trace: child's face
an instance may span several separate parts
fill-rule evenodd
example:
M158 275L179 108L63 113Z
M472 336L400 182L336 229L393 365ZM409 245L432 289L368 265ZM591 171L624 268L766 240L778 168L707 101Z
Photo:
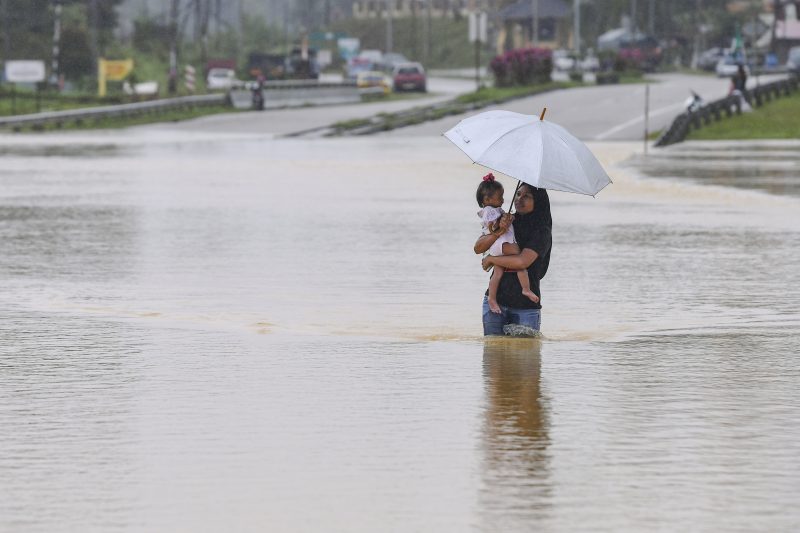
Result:
M484 201L484 206L490 206L498 208L502 207L504 202L503 197L504 189L499 189L485 196Z

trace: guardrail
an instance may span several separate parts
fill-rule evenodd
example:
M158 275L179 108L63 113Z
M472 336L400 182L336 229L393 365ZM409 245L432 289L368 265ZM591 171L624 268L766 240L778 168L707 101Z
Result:
M660 147L684 141L689 131L699 129L704 125L710 124L712 120L721 120L723 114L727 117L742 113L742 98L737 95L730 95L724 98L706 104L694 111L687 111L677 116L668 129L663 132L654 145ZM780 96L787 96L798 89L798 77L792 77L762 85L744 91L742 96L755 107L760 107L764 103Z
M211 94L207 95L190 96L141 102L58 111L13 116L9 117L0 117L0 128L12 128L17 130L23 127L39 128L49 124L61 125L70 122L78 123L95 119L111 117L125 117L181 109L190 109L194 107L225 104L228 96L224 94Z
M262 89L264 108L269 109L310 105L355 103L360 102L362 90L358 88L354 82L343 82L339 83L327 82L320 82L316 80L280 80L263 82ZM256 82L244 82L233 87L230 92L230 99L233 106L238 109L247 109L252 107L252 93L258 86Z

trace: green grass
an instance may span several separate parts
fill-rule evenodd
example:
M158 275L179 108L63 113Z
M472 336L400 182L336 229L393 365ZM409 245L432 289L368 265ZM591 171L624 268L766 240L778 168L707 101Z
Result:
M550 83L529 86L501 87L484 87L477 91L460 95L456 98L456 102L465 104L490 102L497 101L503 101L530 96L544 92L559 89L574 87L582 85L581 83L573 82L552 82Z
M174 122L182 121L214 114L238 112L237 110L228 106L221 105L217 106L197 107L185 110L162 111L129 117L101 118L94 120L85 120L80 122L72 121L66 122L60 127L55 124L49 124L44 127L26 127L20 131L47 131L70 130L103 129L113 129L153 123Z
M687 140L744 140L767 139L800 139L798 121L800 114L800 91L796 91L791 96L779 98L766 103L760 107L754 108L753 112L745 113L721 120L693 131L688 135Z
M33 91L17 89L16 94L12 93L11 89L3 86L0 90L0 116L8 116L35 113L39 111L43 112L73 109L104 105L112 105L121 103L121 98L100 99L92 95L82 94L63 95L50 92L43 92L40 96L39 110L37 111L36 95Z

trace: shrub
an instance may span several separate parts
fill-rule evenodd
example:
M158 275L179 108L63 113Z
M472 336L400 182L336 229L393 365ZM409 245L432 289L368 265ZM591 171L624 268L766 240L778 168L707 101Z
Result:
M526 85L549 82L552 69L552 53L549 49L537 48L524 48L511 50L494 58L490 63L490 68L494 75L497 87L505 87L520 85Z

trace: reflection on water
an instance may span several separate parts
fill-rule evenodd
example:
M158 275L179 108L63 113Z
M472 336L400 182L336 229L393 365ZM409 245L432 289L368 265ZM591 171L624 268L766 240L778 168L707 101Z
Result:
M483 371L486 400L482 449L484 456L482 468L482 484L479 501L483 529L487 531L509 531L525 522L534 523L546 515L552 494L547 451L549 441L546 403L541 394L541 343L540 339L512 338L495 338L484 341Z
M645 175L653 177L686 179L703 184L757 190L777 195L800 196L800 142L772 142L762 145L740 141L742 142L720 143L688 142L653 151L646 157L639 157L629 163Z

